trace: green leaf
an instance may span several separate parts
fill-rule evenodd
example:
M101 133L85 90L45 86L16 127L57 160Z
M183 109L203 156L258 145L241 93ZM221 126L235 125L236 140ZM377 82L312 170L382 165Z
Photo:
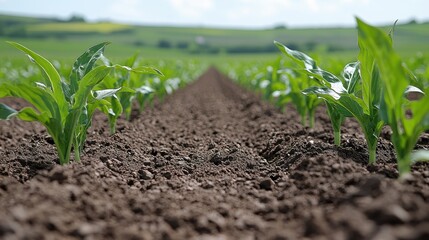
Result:
M331 73L328 72L321 69L308 69L309 75L323 81L322 85L326 86L338 93L343 93L347 92L342 83L341 80Z
M97 100L102 99L113 96L119 91L121 90L121 88L117 88L115 89L106 89L102 90L94 91L94 96Z
M8 84L4 83L0 83L0 98L1 98L5 97L10 96L9 93L9 91L6 86Z
M21 120L28 121L37 121L43 124L44 125L50 127L48 129L52 131L57 131L58 129L52 128L51 130L51 126L49 126L49 118L46 113L42 114L37 113L33 108L29 107L25 107L18 112L18 116ZM61 130L61 129L58 130L62 131Z
M416 134L416 130L419 129L419 131L418 136L423 131L429 129L429 96L426 96L421 99L417 101L413 101L409 103L409 107L412 113L412 117L410 119L404 118L404 128L406 133L410 135Z
M311 87L304 90L303 89L303 94L307 95L310 94L314 94L322 96L328 96L334 100L336 101L340 99L341 98L340 94L327 87Z
M159 70L155 68L151 67L143 66L139 66L141 67L133 68L132 71L133 72L141 74L152 74L160 76L164 76L162 72Z
M348 94L349 93L354 93L356 86L359 81L360 77L359 73L360 67L360 63L358 62L354 62L347 64L344 68L342 74L343 78L346 80L347 86L346 86Z
M128 67L133 68L134 64L135 64L139 54L137 51L136 53L126 60L124 65Z
M125 86L124 86L122 87L121 88L119 92L122 93L126 93L124 92L130 93L134 93L137 91L129 87Z
M371 51L376 63L382 74L382 78L385 82L384 86L385 94L385 100L388 106L397 106L402 99L403 94L408 85L406 79L406 75L402 66L402 63L399 57L393 50L391 43L391 41L387 35L381 31L365 23L357 18L358 26L358 32L361 43L370 51ZM400 115L402 110L395 108L394 110L396 115Z
M61 78L59 74L56 70L54 66L47 60L38 54L27 48L22 45L15 42L6 42L27 54L34 63L36 63L46 80L46 85L52 88L53 96L56 100L59 106L61 112L61 116L64 117L67 111L67 106L66 99L63 92L62 87Z
M388 35L390 39L392 44L393 44L393 38L395 30L396 24L397 26L398 19L396 19L393 25L389 30Z
M8 106L1 103L0 104L0 119L4 120L8 120L16 115L17 115L18 111L15 111L17 110L11 108Z
M116 68L116 69L120 69L135 73L140 74L152 74L160 76L164 76L161 71L157 69L152 67L142 66L134 68L132 68L127 66L117 65L112 66Z
M5 83L1 85L7 96L12 96L24 99L29 103L33 105L39 112L48 114L49 117L56 119L60 122L62 121L62 118L59 107L57 103L55 97L54 99L51 93L41 88L27 84L22 83L14 84Z
M362 107L363 103L362 100L352 95L346 93L344 94L339 94L331 89L324 87L312 87L303 91L304 94L315 94L320 97L324 99L333 105L343 116L347 117L354 116L358 121L364 119L364 113Z
M148 94L155 92L153 91L155 90L148 86L142 86L134 90L137 92L145 95Z
M79 86L74 98L74 104L73 108L78 109L82 107L86 102L88 98L88 96L94 87L96 85L102 81L111 71L113 67L104 66L100 66L95 68L85 75L79 82Z
M306 70L314 69L318 69L316 62L310 57L307 55L299 51L289 49L284 45L276 41L274 41L274 44L278 47L280 51L294 60L298 63L304 66Z
M78 57L76 61L74 62L70 75L71 94L73 94L77 91L78 87L78 83L86 74L92 70L95 64L98 59L103 56L104 50L107 45L111 43L108 42L105 42L98 44L88 49L85 53Z
M374 55L372 51L370 51L364 38L359 35L358 38L358 43L360 50L358 58L360 62L360 73L362 81L362 97L365 104L365 112L370 115L378 114L378 108L374 107L380 105L382 88L378 68L376 67Z

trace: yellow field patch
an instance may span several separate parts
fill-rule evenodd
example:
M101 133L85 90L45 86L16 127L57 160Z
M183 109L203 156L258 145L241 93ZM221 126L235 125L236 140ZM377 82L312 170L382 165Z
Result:
M35 33L36 32L64 32L77 33L81 32L86 33L92 32L97 33L110 33L125 30L131 29L130 25L111 23L48 23L46 24L42 24L28 25L27 31Z

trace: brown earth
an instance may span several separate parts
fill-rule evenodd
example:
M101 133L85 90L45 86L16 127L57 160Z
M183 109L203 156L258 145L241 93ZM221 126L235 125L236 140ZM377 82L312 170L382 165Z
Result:
M388 130L384 131L378 147L378 164L371 166L366 165L367 153L364 139L355 122L347 121L343 130L342 147L334 146L329 120L322 108L318 111L315 129L303 128L295 111L289 107L282 113L234 84L214 69L210 69L193 83L169 96L165 101L129 122L120 120L117 134L109 136L105 117L97 115L90 132L81 163L58 166L55 148L41 125L14 120L0 122L0 239L409 239L429 239L429 164L414 165L412 176L402 181L398 181L393 149L388 140ZM429 136L424 134L419 143L419 147L429 147ZM2 102L18 105L16 100L3 98Z

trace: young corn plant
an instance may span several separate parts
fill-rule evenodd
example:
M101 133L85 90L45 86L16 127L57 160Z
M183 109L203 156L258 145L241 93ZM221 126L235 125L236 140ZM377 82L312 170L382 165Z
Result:
M280 50L282 52L301 66L303 66L306 71L304 71L305 78L296 79L297 76L303 75L302 71L290 77L295 78L295 79L289 80L291 89L291 94L292 102L299 108L303 108L305 109L307 104L303 104L304 101L309 101L310 108L309 112L311 124L309 125L314 125L314 113L316 108L320 102L316 102L317 95L312 94L308 94L304 91L315 85L325 86L337 88L338 83L334 82L330 84L331 79L327 79L330 81L314 81L313 71L322 71L311 57L301 52L287 48L286 46L276 41L273 43L275 43ZM334 143L339 146L341 138L340 131L340 127L344 120L344 115L339 112L334 105L325 99L328 113L334 132ZM354 75L347 75L351 80ZM305 110L298 110L301 111L307 111Z
M266 101L272 100L272 93L284 84L280 81L280 77L281 77L279 69L281 68L281 60L279 57L274 63L270 64L266 67L265 74L264 78L262 80L259 84L260 90L262 92L262 96Z
M21 98L25 100L33 106L27 107L17 110L0 103L0 119L9 119L13 117L17 117L26 121L36 121L41 123L45 127L52 138L57 150L60 164L64 164L69 163L73 148L75 161L79 161L81 152L86 139L87 129L90 127L92 118L95 109L104 109L111 114L114 114L111 103L104 99L117 93L119 89L105 89L94 92L94 87L105 79L111 72L115 68L125 68L119 65L111 66L96 66L96 61L102 57L107 42L96 45L90 48L76 60L71 71L68 81L64 80L60 75L51 62L29 49L15 42L7 42L28 55L31 61L35 63L42 73L43 78L40 82L24 80L18 81L8 81L4 80L0 82L0 97L11 96Z
M137 99L140 106L141 102L140 98L146 98L155 91L141 78L141 74L148 74L162 76L161 72L155 68L143 66L136 66L138 54L135 54L125 61L124 65L120 68L115 68L112 73L101 83L97 87L97 89L102 88L100 89L107 88L118 89L118 92L114 95L108 98L112 105L112 110L114 110L115 115L109 114L110 132L114 134L117 118L124 112L127 120L130 120L133 100ZM104 58L103 61L107 66L114 66L108 59ZM139 110L141 111L141 106Z
M383 94L381 104L381 118L392 128L392 135L391 140L395 149L400 177L410 172L410 166L417 161L427 161L429 158L429 151L420 150L413 151L420 135L425 131L429 129L429 92L427 89L422 97L413 101L406 98L410 91L417 92L421 91L414 87L410 87L410 81L408 73L400 58L393 49L391 38L382 31L369 25L357 18L358 34L361 45L368 49L373 56L378 67L382 82Z
M141 114L145 108L149 103L153 102L156 93L157 98L158 96L163 94L163 91L159 92L159 89L154 88L153 83L158 81L162 83L160 79L164 76L161 72L147 72L150 74L149 77L141 78L135 74L131 74L129 79L130 83L130 87L135 91L131 99L132 101L136 101L138 105L138 113ZM129 119L130 114L127 118Z
M358 57L359 61L347 64L343 71L343 81L338 77L333 74L322 69L316 65L315 61L306 55L300 52L291 50L284 46L282 46L287 55L297 61L301 61L308 75L316 80L322 86L315 86L304 90L303 94L313 94L325 100L334 131L335 143L339 146L340 128L342 122L345 117L354 117L359 123L364 133L368 148L369 156L369 163L375 163L376 159L376 150L378 137L384 124L379 114L380 94L382 90L377 70L375 66L373 58L363 46L359 43L361 49Z
M278 71L281 75L280 79L281 78L285 85L285 89L281 90L279 89L273 92L273 96L277 98L276 105L285 107L286 103L291 102L295 107L301 118L301 124L308 127L312 128L314 127L315 111L317 107L321 101L316 96L308 95L303 95L302 92L305 89L311 86L312 80L307 76L299 72L288 69L283 69Z

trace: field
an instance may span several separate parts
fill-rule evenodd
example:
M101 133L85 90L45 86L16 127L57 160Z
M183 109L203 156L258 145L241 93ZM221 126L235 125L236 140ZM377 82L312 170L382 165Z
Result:
M190 53L182 49L161 49L156 46L158 40L174 35L177 42L187 39L192 31L210 39L210 45L226 49L224 38L233 46L250 37L251 30L232 31L225 37L225 30L155 28L142 47L141 58L133 57L136 47L120 41L124 32L107 34L106 38L117 36L117 43L94 45L102 33L69 36L61 41L54 38L12 38L30 49L14 43L0 44L5 50L0 67L0 118L9 120L0 122L0 239L429 239L429 155L426 151L429 147L429 73L427 51L423 46L425 24L398 26L393 49L387 34L358 20L358 29L314 30L287 30L295 33L292 43L320 33L320 47L344 36L342 51L310 50L319 65L308 56L276 43L276 52L244 53ZM260 31L260 38L248 46L264 46L261 42L274 41L282 29ZM31 31L48 31L52 20L16 18L40 26ZM376 148L373 163L370 143L374 139ZM109 31L128 31L128 27L117 29L109 25ZM25 60L23 52L30 56L35 64ZM339 121L339 136L335 131L335 121ZM350 59L360 61L345 66ZM365 51L356 48L358 42ZM401 57L408 66L403 68ZM405 43L416 43L411 48Z
M199 58L220 59L240 57L254 59L260 55L274 57L278 55L278 51L273 44L273 40L277 40L301 50L334 57L349 61L356 57L358 50L356 42L357 34L355 28L295 29L284 28L280 26L269 29L218 29L199 27L138 26L125 25L105 22L96 23L68 22L60 22L56 19L31 18L27 17L14 17L0 14L0 47L1 57L11 57L17 55L15 51L7 46L4 41L14 39L26 45L32 49L38 49L41 54L49 58L71 61L75 58L75 52L80 52L82 46L89 46L104 41L109 41L113 43L109 51L112 56L119 58L124 58L138 51L146 58L153 59L161 59L178 57L183 58ZM429 48L427 44L429 23L407 24L400 22L395 31L395 47L398 52L405 57L415 56L418 52L429 54ZM391 26L386 26L382 28L387 31Z

